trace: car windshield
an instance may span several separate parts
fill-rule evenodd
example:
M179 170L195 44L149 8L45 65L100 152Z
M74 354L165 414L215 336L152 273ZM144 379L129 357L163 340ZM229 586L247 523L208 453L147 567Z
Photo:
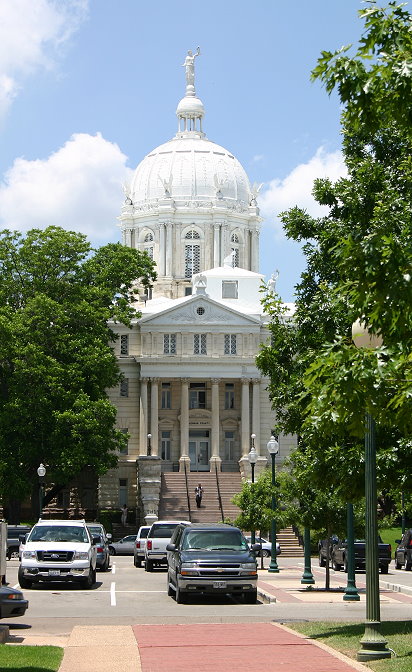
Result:
M98 526L89 526L89 525L87 526L90 532L93 536L101 536L103 535L102 528Z
M193 530L189 532L185 537L182 544L182 550L198 549L207 550L227 550L231 551L248 550L248 545L245 539L240 532L235 530L207 531L197 532Z
M35 526L32 530L28 539L28 541L33 542L41 541L46 542L74 542L85 543L89 542L88 536L85 528L81 526L76 526L54 525L52 526L42 525L40 526Z

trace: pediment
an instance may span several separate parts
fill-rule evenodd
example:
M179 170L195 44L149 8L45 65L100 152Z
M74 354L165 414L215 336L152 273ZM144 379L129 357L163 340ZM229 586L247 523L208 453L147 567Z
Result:
M196 325L202 326L209 325L243 326L254 327L260 326L260 319L246 314L221 304L205 296L200 297L196 296L189 300L176 306L171 307L153 315L143 317L140 321L142 326L165 326L180 325L184 326L189 325L192 327Z

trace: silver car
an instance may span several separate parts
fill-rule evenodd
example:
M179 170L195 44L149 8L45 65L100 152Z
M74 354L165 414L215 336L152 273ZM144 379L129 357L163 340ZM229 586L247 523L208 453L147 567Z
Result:
M109 549L110 555L134 555L135 540L137 535L135 534L133 535L128 535L116 542L110 542Z
M267 557L271 556L271 550L272 546L271 542L261 537L256 536L255 543L261 544L262 549L259 555L262 555L263 557ZM276 555L281 555L281 548L279 542L276 542ZM251 536L246 536L249 546L251 543Z
M144 562L145 556L146 539L151 526L141 526L138 531L137 536L135 541L134 552L134 567L141 567L143 560Z

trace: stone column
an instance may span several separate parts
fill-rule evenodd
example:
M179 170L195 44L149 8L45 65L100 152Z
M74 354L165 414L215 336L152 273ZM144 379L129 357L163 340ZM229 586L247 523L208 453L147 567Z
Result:
M256 449L258 456L261 454L260 447L260 379L253 379L252 382L252 432L256 435L255 444Z
M219 266L220 266L220 224L215 222L214 227L214 237L213 260L213 267L215 268Z
M250 449L250 413L249 390L250 379L246 378L242 378L242 388L241 411L241 442L242 456L247 456Z
M151 442L152 450L152 455L157 457L158 453L159 442L158 421L158 390L159 378L151 378L151 430L152 438Z
M180 466L180 470L184 470L184 462L189 470L190 466L189 449L189 379L181 379L181 402L180 425L180 436L181 454L179 460Z
M220 266L224 267L224 261L225 257L229 255L228 236L228 226L227 222L221 222L221 233L220 256Z
M219 440L220 424L219 401L219 379L211 379L212 387L212 405L211 403L212 419L211 444L212 452L210 460L210 465L214 471L214 466L216 463L219 471L221 467L221 458L219 454Z
M139 455L147 455L148 411L148 390L147 386L148 382L148 378L141 378L140 383L140 429L139 440L140 444L139 449Z
M168 221L166 224L166 260L165 264L166 276L168 277L172 276L173 260L173 248L172 233L173 231L172 226L172 222Z
M259 264L259 228L257 227L251 230L251 268L250 270L254 272L258 272Z
M165 264L166 253L165 232L165 225L162 221L159 226L159 275L160 277L164 276L166 271Z

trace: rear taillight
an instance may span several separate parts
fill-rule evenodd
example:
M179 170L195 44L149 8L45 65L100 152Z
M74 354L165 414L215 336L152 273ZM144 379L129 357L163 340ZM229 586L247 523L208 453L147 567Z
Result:
M146 544L147 550L152 550L152 540L148 539L150 540L147 540Z
M411 538L408 543L407 546L410 548L412 548L412 538Z
M140 541L136 541L136 548L139 549L140 547Z
M98 553L102 553L103 551L103 547L99 546L98 545L97 550Z

